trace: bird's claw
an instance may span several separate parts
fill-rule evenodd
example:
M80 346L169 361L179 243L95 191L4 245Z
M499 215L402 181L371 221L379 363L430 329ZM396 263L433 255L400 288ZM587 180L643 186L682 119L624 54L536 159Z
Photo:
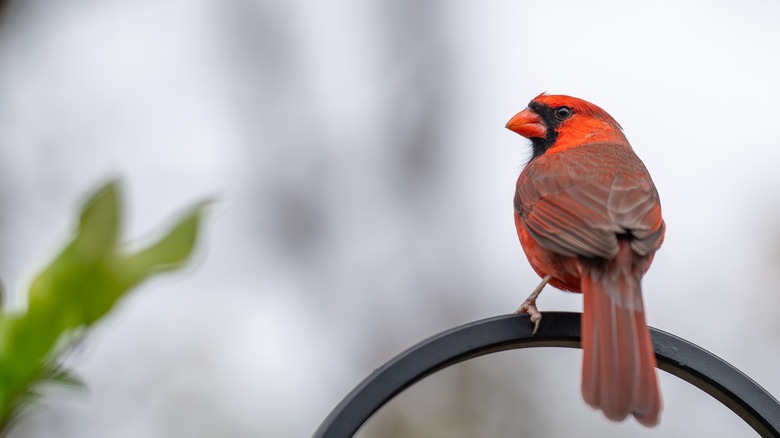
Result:
M527 297L518 309L517 309L515 313L520 314L529 314L531 322L534 323L534 328L532 335L536 334L539 328L542 315L536 305L536 300L546 284L551 280L551 275L548 274L543 278L541 283L537 287L528 298Z
M530 321L534 323L534 327L532 335L536 334L539 328L542 317L541 313L538 309L534 300L526 299L522 304L515 312L517 314L528 314L530 317Z

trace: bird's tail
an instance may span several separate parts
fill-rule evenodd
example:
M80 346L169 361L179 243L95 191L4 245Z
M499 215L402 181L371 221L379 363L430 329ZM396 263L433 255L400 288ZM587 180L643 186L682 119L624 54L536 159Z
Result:
M655 371L656 361L649 331L646 324L641 292L642 263L646 260L633 253L627 241L621 240L618 256L611 260L582 260L581 284L584 297L584 309L582 323L582 347L584 351L582 373L582 391L585 401L594 408L602 410L609 420L621 421L631 414L642 424L649 427L658 423L661 406L661 399Z

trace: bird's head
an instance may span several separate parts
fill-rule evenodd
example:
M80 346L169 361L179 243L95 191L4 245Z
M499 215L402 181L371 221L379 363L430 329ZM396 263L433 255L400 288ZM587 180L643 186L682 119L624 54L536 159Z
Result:
M549 95L542 93L531 101L525 109L510 119L505 127L531 140L533 147L533 153L531 160L546 153L555 153L585 144L600 142L615 142L628 144L620 126L609 114L599 107L584 100L569 96L561 95Z

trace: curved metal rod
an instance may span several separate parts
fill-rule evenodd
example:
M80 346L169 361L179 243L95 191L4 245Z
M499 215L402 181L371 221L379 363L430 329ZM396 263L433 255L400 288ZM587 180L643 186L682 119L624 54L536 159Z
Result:
M314 434L314 438L342 438L352 436L381 407L405 389L427 376L447 367L472 358L496 352L521 348L554 347L580 348L580 313L546 312L536 335L532 335L532 324L527 315L505 315L472 322L431 337L406 350L367 377L337 405ZM750 378L723 360L694 344L658 329L650 328L659 368L688 382L712 396L737 414L763 437L780 437L780 403Z

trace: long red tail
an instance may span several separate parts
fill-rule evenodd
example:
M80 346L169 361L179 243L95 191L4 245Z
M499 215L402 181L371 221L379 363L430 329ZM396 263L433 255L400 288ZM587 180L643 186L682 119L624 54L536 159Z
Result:
M582 391L585 401L594 408L601 409L610 420L621 421L631 414L643 425L652 426L658 423L661 406L661 399L656 377L656 361L650 336L645 320L640 281L647 258L636 255L631 249L627 240L621 240L618 256L611 260L582 260L581 284L584 297L584 308L582 324L582 347L584 351L582 373Z

